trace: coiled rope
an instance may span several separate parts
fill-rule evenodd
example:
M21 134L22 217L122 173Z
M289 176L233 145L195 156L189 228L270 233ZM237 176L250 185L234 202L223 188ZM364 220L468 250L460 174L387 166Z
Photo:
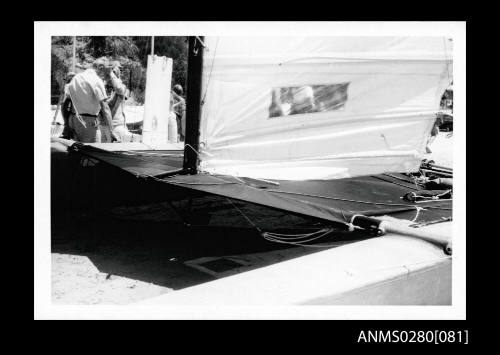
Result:
M318 239L322 238L331 233L336 229L332 228L323 228L317 231L309 233L299 234L285 234L269 232L264 231L260 228L239 208L231 201L228 197L227 200L259 233L263 238L271 242L290 245L308 247L318 247L325 248L334 246L336 245L312 245L306 244Z

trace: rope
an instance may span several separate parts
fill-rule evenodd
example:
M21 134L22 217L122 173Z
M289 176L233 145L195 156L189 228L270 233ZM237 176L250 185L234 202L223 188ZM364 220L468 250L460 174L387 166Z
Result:
M310 247L330 247L333 245L314 245L304 244L321 238L328 234L334 230L331 230L317 237L307 240L299 242L293 241L288 241L281 239L277 239L269 236L269 233L265 233L262 235L266 240L277 243L297 246Z
M420 211L425 210L425 208L418 206L416 206L416 213L415 217L410 221L412 222L416 222L417 218L418 219Z
M388 173L386 173L382 175L385 175L402 181L404 181L409 183L411 183L403 178L396 176L393 175ZM413 176L411 176L412 181L415 185L417 189L421 189L420 188L417 182L417 178Z
M335 246L337 245L312 245L304 244L324 237L335 230L332 228L324 228L315 232L304 234L293 234L289 235L277 233L267 232L262 231L259 227L234 204L229 198L226 198L233 207L259 232L262 237L268 241L276 243L298 246L309 247L319 247L323 248ZM321 233L320 236L316 234Z
M193 147L189 144L185 143L185 147L189 147L194 153L195 151L195 153L200 160L201 157L198 151Z
M215 183L194 183L187 182L173 181L169 180L168 182L170 183L174 183L184 185L223 185L234 184L238 184L235 182ZM160 180L164 182L166 181L164 180Z
M267 234L269 234L276 238L280 239L291 239L289 240L298 239L302 239L309 236L315 235L321 232L324 232L330 230L330 228L322 228L324 229L317 230L314 232L309 233L305 234L306 233L298 234L284 234L271 232L267 232Z
M384 179L378 176L371 176L382 181L391 183L396 185L401 186L406 188L419 190L418 186L416 187L406 185L392 181ZM415 184L416 186L416 183Z
M296 195L321 198L326 199L335 200L365 204L375 205L396 206L409 207L407 208L413 207L417 207L415 206L405 204L389 203L377 202L357 200L343 198L326 196L309 194L288 191L272 190L267 190L268 192L279 193L289 194ZM439 209L444 210L451 210L451 208L440 207L436 206L428 206L427 208Z
M208 52L209 50L207 46L206 46L204 42L203 42L199 36L195 36L198 41L199 41L203 48L204 47Z
M126 150L121 150L123 151L117 151L111 152L117 154L122 154L136 156L161 156L159 157L168 156L179 157L183 157L183 154L166 154L158 153L142 152L138 152Z
M440 223L448 221L452 221L452 217L443 217L439 220L434 220L434 221L415 223L408 226L410 227L417 228L429 225Z
M225 199L243 216L262 236L263 232L253 221L252 221L228 198Z
M425 196L419 195L414 192L411 192L412 195L415 199L415 203L430 202L439 200L440 201L448 201L452 199L440 199L440 197L448 194L453 190L449 189L444 192L443 193L431 196ZM417 198L420 198L423 199L428 201L417 201Z
M340 211L347 227L348 227L349 232L353 232L355 230L356 226L352 224L352 217L350 222L345 215L343 210L342 210Z
M307 234L298 235L297 237L290 237L284 234L281 234L269 232L265 232L263 235L264 238L269 238L275 240L290 242L299 243L306 243L321 238L335 230L331 228L325 228L314 232ZM318 236L319 232L321 234Z
M356 227L353 223L354 219L357 217L365 217L364 215L358 214L354 214L351 218L348 223L348 227L350 232L354 231L355 227ZM345 219L345 216L344 217Z

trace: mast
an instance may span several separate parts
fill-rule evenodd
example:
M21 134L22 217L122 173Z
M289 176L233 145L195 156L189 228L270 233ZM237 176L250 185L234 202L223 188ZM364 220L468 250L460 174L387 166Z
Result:
M183 168L187 170L192 174L196 174L198 167L198 155L200 130L201 96L202 92L201 87L203 64L203 41L204 37L191 36L188 40L189 41L188 52L188 65L187 88L186 117L186 128L184 154L184 163Z

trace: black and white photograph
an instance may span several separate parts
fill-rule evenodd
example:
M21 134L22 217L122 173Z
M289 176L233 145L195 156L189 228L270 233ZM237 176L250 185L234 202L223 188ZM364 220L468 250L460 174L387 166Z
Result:
M465 22L245 22L35 21L35 243L35 319L465 319Z

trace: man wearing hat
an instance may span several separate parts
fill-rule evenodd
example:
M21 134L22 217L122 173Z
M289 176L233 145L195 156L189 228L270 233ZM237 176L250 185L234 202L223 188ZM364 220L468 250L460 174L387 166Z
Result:
M107 102L108 99L103 79L105 77L106 67L105 62L101 59L95 61L91 66L85 65L79 65L77 73L68 85L68 96L70 97L73 108L69 116L68 121L73 138L78 141L88 143L97 142L101 141L100 126L105 126L112 127L112 118L111 111ZM99 115L103 117L99 121Z

